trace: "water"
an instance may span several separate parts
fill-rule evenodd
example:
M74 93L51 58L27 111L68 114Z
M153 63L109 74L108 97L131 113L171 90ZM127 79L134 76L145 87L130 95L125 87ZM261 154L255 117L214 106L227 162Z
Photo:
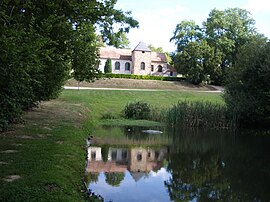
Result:
M97 138L94 137L88 149L88 160L85 177L88 188L92 194L98 196L105 201L163 201L215 201L219 200L228 201L270 201L270 194L269 190L270 184L270 137L269 132L265 134L259 133L235 132L230 132L177 130L173 131L159 128L150 128L162 130L164 134L145 134L140 131L147 129L135 127L115 128L108 127L99 129Z

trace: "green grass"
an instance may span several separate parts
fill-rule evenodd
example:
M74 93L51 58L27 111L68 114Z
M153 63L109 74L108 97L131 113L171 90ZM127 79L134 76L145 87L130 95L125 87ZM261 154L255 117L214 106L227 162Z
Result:
M166 108L176 103L181 100L198 101L208 101L223 104L222 99L219 94L211 93L182 92L174 91L157 91L153 92L129 91L75 90L64 90L58 99L43 103L39 108L25 114L24 119L26 124L14 126L12 131L7 132L0 134L0 201L84 201L86 194L82 192L83 186L84 168L86 152L85 147L85 140L90 131L99 138L109 138L98 133L98 125L129 125L152 126L158 126L161 124L155 122L126 120L121 118L121 111L128 102L139 100L145 101L157 108ZM119 119L105 120L100 119L107 110L113 113ZM12 182L6 182L4 179L11 175L19 175L21 178ZM4 153L8 150L16 150L16 153ZM118 133L107 134L116 137ZM150 140L150 143L154 144L156 140Z
M213 103L224 104L220 94L216 93L193 92L175 91L120 91L86 90L74 90L72 91L65 91L62 93L62 97L70 102L75 103L83 103L87 107L91 108L91 118L97 120L101 118L103 114L109 111L116 116L120 118L122 110L127 103L135 101L144 101L155 107L160 109L169 107L181 101L208 101Z

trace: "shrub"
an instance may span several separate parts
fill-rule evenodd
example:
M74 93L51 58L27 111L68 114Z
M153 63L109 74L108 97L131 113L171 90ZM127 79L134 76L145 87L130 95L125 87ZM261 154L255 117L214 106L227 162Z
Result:
M145 102L141 101L137 101L137 102L128 103L124 108L123 113L125 118L132 119L148 119L150 118L151 108L149 104Z
M169 81L184 81L185 79L186 78L176 77L160 76L146 75L142 75L126 74L119 74L107 73L102 75L104 76L102 77L109 78L118 78L135 79L150 80L154 80Z
M164 116L163 121L169 125L174 126L192 127L215 128L231 128L235 127L237 123L237 119L235 115L229 114L226 106L218 104L214 104L209 102L194 102L182 101L173 106L172 108L168 109Z
M113 72L112 71L112 62L110 58L108 58L105 63L104 70L104 72L105 74Z

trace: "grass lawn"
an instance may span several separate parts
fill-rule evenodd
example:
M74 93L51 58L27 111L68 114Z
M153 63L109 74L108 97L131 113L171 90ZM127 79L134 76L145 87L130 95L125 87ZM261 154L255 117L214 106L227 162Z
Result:
M13 126L13 130L0 134L0 201L84 201L86 194L82 191L84 190L83 183L85 159L86 155L85 138L89 135L89 131L94 132L96 126L109 121L104 120L100 120L103 114L109 111L116 116L120 118L121 111L127 102L131 101L142 100L160 108L168 107L180 100L206 100L223 104L220 94L213 93L170 91L151 92L129 91L79 90L64 90L59 98L48 102L44 102L37 108L24 114L25 123ZM111 124L133 125L158 124L153 122L137 121L120 120L112 120Z

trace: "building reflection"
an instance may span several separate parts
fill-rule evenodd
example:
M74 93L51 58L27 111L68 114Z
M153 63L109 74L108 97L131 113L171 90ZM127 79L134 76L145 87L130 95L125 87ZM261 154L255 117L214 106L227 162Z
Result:
M130 148L125 148L99 147L89 146L88 149L88 162L86 168L86 174L88 173L90 174L103 172L106 173L123 173L128 170L135 181L137 181L151 171L158 171L163 165L164 160L168 157L168 151L167 147L157 148L144 148L140 147Z

